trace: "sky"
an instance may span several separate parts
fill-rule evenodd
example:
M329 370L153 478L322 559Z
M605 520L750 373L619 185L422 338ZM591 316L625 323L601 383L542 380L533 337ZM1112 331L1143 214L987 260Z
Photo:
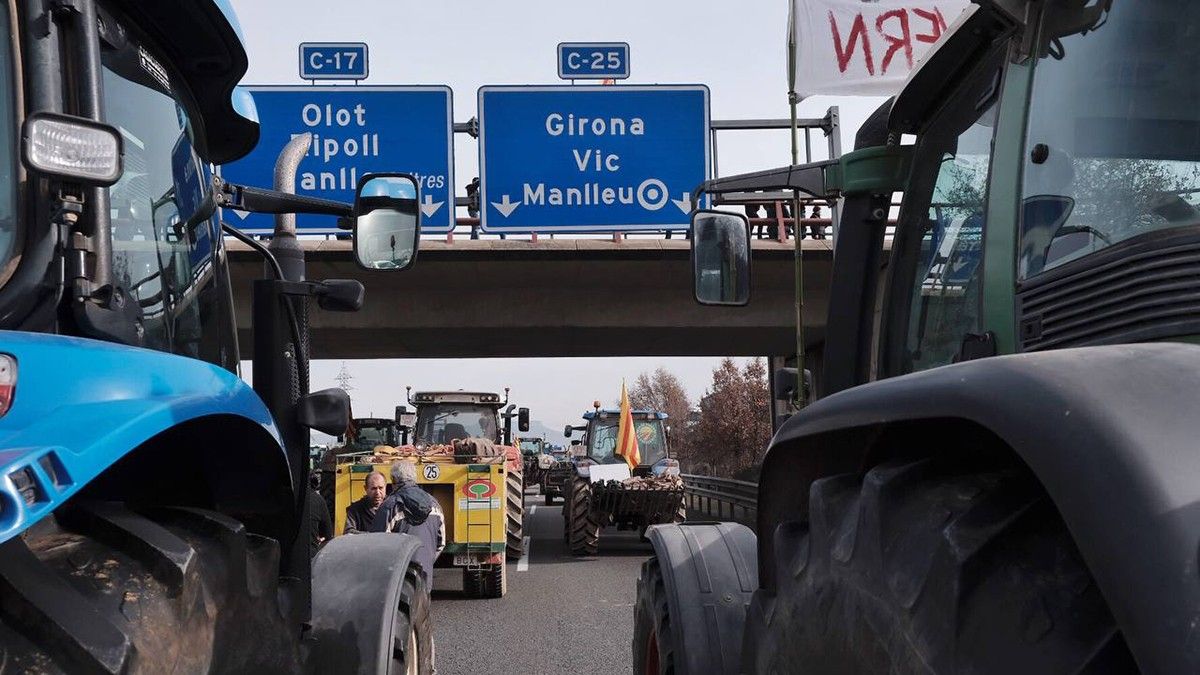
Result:
M474 117L477 88L487 84L557 84L556 45L564 41L629 42L632 84L705 84L710 88L712 120L788 117L785 51L787 0L745 0L735 3L704 0L607 0L603 3L548 0L402 2L397 0L232 0L246 36L250 64L245 84L303 84L298 75L298 43L308 41L367 42L370 52L370 77L364 85L447 84L454 90L455 121L462 122ZM661 365L679 376L693 399L703 396L718 360L713 358L507 359L348 361L355 415L387 414L402 402L405 384L417 389L458 388L497 390L512 386L514 402L532 408L533 418L556 430L577 419L596 397L609 403L619 395L620 380ZM790 164L788 131L720 132L717 149L719 175L726 175ZM882 100L875 98L813 97L800 103L800 117L823 117L831 105L839 105L843 148L852 148L854 132ZM455 173L460 197L467 182L479 173L475 139L458 133L455 150ZM333 387L342 362L317 361L312 366L312 388ZM825 138L813 133L814 159L825 158Z

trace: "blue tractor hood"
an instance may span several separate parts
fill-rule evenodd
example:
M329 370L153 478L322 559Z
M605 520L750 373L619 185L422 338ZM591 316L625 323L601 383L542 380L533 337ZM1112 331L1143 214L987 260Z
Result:
M234 91L247 69L248 61L240 26L229 0L188 0L180 2L165 2L161 0L115 0L112 4L142 29L164 54L173 70L185 83L187 91L180 94L191 99L188 107L196 113L191 121L196 128L195 148L207 162L223 164L240 158L254 148L259 138L259 127L252 103L247 103L245 94Z
M245 382L226 370L197 359L88 339L0 330L0 352L16 359L16 385L10 410L0 418L0 543L40 520L133 449L177 425L212 416L241 420L262 430L281 457L285 456L277 429L263 402Z

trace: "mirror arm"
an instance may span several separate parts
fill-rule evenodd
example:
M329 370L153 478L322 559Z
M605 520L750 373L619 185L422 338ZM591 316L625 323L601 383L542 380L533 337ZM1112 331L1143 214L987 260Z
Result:
M802 165L791 165L773 169L708 180L700 184L693 193L693 205L699 205L701 196L705 193L716 194L735 192L760 192L782 190L797 190L818 199L837 198L839 191L838 186L830 184L827 180L827 171L839 165L839 160L826 160Z
M240 185L221 181L215 194L219 206L249 213L284 214L297 213L351 217L354 211L353 205L342 202Z
M267 262L270 266L276 280L283 280L283 272L281 267L275 257L265 245L242 232L228 223L222 222L220 223L222 231L249 246L260 254Z

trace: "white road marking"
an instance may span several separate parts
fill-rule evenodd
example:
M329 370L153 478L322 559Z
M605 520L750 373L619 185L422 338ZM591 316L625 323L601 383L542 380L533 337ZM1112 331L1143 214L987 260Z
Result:
M536 510L537 506L538 505L531 505L529 508L529 516L533 516Z
M523 552L517 564L517 572L523 572L528 570L531 539L528 535L523 538Z

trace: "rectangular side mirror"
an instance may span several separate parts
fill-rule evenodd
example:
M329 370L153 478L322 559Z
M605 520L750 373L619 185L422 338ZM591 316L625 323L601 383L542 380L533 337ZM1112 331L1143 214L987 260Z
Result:
M357 263L365 269L398 271L408 268L415 260L419 241L420 227L419 188L413 175L399 173L371 173L363 176L358 185L354 207L354 250Z
M693 213L691 229L691 252L695 299L702 305L742 306L748 304L750 295L750 244L748 219L744 215L714 210L704 210Z
M565 438L570 438L574 430L570 424L566 424L564 428L563 434Z
M518 429L522 432L527 432L530 428L530 410L526 407L522 407L518 409Z
M331 388L308 394L297 403L297 421L304 426L331 435L340 435L345 433L350 421L350 397L342 388Z

